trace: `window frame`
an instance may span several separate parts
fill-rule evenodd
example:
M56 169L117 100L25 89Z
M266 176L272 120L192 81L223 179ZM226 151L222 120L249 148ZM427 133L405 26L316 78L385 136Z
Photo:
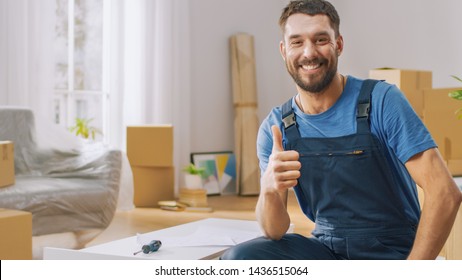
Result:
M111 7L110 0L102 0L103 7L102 12L102 73L101 90L79 90L75 89L75 62L74 58L75 46L75 0L67 0L68 8L68 16L67 21L68 25L67 32L67 38L68 42L67 47L67 61L68 65L67 72L67 89L60 89L54 88L54 99L53 101L54 119L56 123L64 127L68 128L74 125L77 114L75 109L77 101L87 98L99 97L101 101L101 106L100 110L96 115L101 116L101 127L97 127L102 131L101 139L96 138L104 143L108 143L110 133L109 129L110 81L110 59L111 55L110 42L110 37Z

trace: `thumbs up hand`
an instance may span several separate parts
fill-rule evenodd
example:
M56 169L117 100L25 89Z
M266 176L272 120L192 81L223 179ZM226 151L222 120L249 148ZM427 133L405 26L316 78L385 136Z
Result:
M273 137L273 142L272 153L269 158L268 166L262 178L262 188L269 190L275 190L281 192L297 185L297 180L300 176L301 163L299 161L299 153L296 151L284 151L282 141L282 133L277 125L273 125L271 128Z
M272 153L275 153L284 151L283 144L282 134L278 126L274 125L271 127L273 138L273 144Z

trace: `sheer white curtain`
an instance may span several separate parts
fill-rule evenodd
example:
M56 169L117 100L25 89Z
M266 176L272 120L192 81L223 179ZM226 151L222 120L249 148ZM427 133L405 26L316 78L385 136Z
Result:
M24 106L33 109L36 115L42 118L47 118L51 123L52 117L52 100L54 83L53 76L54 67L53 50L53 43L55 23L55 0L30 1L26 0L0 0L0 105Z
M172 124L174 128L174 162L176 169L176 189L178 189L178 182L182 179L178 171L189 162L190 146L190 86L189 43L189 0L119 0L111 2L111 44L110 67L111 71L110 92L110 144L125 149L126 143L126 126L131 125L160 124Z
M104 82L110 93L109 132L109 145L126 150L126 126L131 125L156 124L172 124L174 128L174 162L177 174L177 184L181 178L178 174L181 167L188 163L190 151L190 102L189 25L189 0L112 0L104 3L110 5L110 24L106 30L110 35L110 53L105 57L111 70L109 81ZM37 115L43 115L51 120L54 80L54 59L53 50L56 0L31 1L27 0L0 0L0 105L12 105L27 106L33 109Z

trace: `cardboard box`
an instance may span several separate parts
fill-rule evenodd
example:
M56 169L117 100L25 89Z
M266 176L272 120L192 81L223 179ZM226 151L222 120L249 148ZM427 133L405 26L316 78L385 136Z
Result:
M0 209L0 260L13 260L32 259L32 215L28 212L16 210Z
M424 89L424 101L425 105L424 112L423 121L435 140L444 159L448 161L453 160L462 160L462 138L462 120L458 119L455 113L458 109L462 107L462 102L448 97L448 93L457 89L455 88L445 88L441 89ZM458 163L451 161L450 165L455 168Z
M158 167L173 167L173 127L169 124L164 126L131 126L127 127L127 155L131 166Z
M423 89L432 89L432 72L430 71L410 70L387 68L378 69L370 70L369 75L370 78L375 79L384 80L390 84L394 84L403 92L413 108L416 113L422 118L424 108Z
M448 168L452 175L455 176L462 176L462 159L451 159L449 160L448 161Z
M136 207L159 207L158 201L167 200L174 200L174 167L146 167L132 166L134 181L134 203Z
M0 187L4 187L15 184L14 156L14 146L13 142L9 141L0 141Z

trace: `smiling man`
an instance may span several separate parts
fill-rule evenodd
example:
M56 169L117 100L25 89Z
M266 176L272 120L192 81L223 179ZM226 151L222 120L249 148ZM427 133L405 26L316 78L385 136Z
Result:
M450 231L462 199L461 194L446 167L430 134L397 87L383 82L360 79L338 73L338 58L343 50L344 42L339 30L340 20L336 10L329 2L321 0L291 1L281 15L279 23L284 34L279 50L296 85L296 95L281 106L274 108L261 124L257 141L261 172L261 190L256 209L257 217L265 236L239 245L225 252L221 259L434 259L441 249ZM286 208L288 190L293 188L304 214L316 224L311 237L287 233L291 219ZM417 198L416 183L424 190L425 202L421 209Z

